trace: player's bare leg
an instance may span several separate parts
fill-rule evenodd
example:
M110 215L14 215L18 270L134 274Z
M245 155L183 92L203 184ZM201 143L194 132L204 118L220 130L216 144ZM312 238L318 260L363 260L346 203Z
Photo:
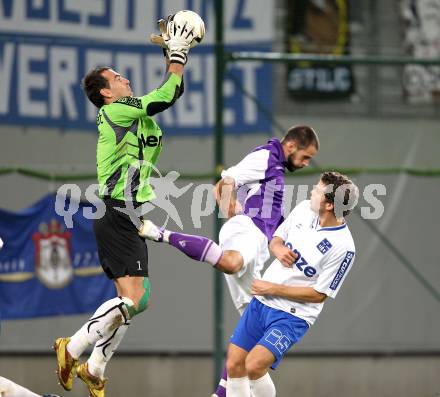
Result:
M250 383L253 397L256 395L254 389L257 388L257 394L260 388L264 387L262 396L266 396L266 395L270 396L271 394L269 393L271 390L275 390L275 387L267 369L265 373L263 371L259 373L254 371L257 370L258 372L258 367L250 371L253 371L253 377L247 376L250 377ZM227 383L228 379L226 363L225 365L222 374L221 378L214 393L211 397L226 397ZM249 361L249 366L254 365L252 361ZM266 387L268 388L268 394L263 394L267 392L265 391ZM269 362L271 359L269 357ZM265 347L259 346L263 348Z
M0 397L40 397L41 396L17 384L6 378L0 376ZM42 396L43 397L60 397L53 394L46 394Z
M248 354L245 362L246 372L249 378L252 397L275 397L276 391L274 384L268 373L270 366L274 363L275 359L274 355L265 347L261 345L256 345Z
M218 270L224 273L229 274L234 274L238 272L243 266L244 262L243 257L240 252L232 250L225 250L222 256L215 266Z
M266 347L257 344L249 353L231 342L228 348L227 369L228 376L226 389L228 397L275 397L276 393L275 387L268 373L268 370L275 360L274 356Z
M245 363L248 352L240 347L230 343L228 348L226 364L227 374L227 397L251 397L250 390L250 382L246 372L246 368Z

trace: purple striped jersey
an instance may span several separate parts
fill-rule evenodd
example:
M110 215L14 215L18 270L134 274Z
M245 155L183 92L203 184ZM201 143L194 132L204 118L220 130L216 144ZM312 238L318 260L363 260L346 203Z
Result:
M284 176L286 165L286 161L280 141L274 137L268 141L265 145L257 147L237 164L222 172L221 177L232 177L235 181L237 192L237 197L244 210L244 214L250 217L258 228L262 231L270 241L275 231L283 220L282 211L284 184Z

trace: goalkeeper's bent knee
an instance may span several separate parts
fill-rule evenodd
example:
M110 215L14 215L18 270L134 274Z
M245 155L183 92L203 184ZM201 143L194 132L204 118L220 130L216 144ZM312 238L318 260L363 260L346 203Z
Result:
M137 308L136 307L131 299L124 297L122 299L128 312L130 319L144 311L148 308L149 299L150 295L150 285L148 277L144 277L143 286L144 289L144 293L138 303Z

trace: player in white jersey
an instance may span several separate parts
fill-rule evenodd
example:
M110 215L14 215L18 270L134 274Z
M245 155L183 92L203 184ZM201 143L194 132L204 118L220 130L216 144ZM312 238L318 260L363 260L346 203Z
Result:
M27 389L13 382L6 378L0 376L0 397L41 397L39 394L34 393ZM42 397L60 397L53 394L46 394L42 396Z
M325 300L328 296L335 297L353 264L355 253L355 246L350 231L344 219L358 202L358 189L347 177L336 172L327 172L321 175L320 183L312 190L311 199L304 201L297 206L275 232L270 244L271 251L276 257L264 274L263 278L254 280L251 291L255 296L240 319L229 344L227 358L227 397L274 397L276 393L274 385L268 373L269 368L275 369L284 355L294 343L299 342L309 328L315 321L322 309Z
M219 208L229 219L222 227L219 236L219 245L203 236L195 236L159 229L150 221L145 221L140 233L144 237L159 241L167 242L193 259L208 262L220 271L224 272L234 304L241 315L252 298L251 290L252 280L260 277L264 263L269 259L268 244L272 237L273 233L282 221L282 206L284 187L284 176L286 169L292 172L309 165L311 159L319 150L319 140L314 130L307 126L295 126L289 129L282 140L270 139L266 144L256 148L236 165L222 172L222 179L217 183L215 191ZM221 380L213 397L226 397L226 369L224 369Z

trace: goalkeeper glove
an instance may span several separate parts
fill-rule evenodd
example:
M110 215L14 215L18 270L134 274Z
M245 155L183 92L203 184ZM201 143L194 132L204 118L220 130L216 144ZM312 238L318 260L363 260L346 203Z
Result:
M165 43L165 39L169 41L169 38L167 32L167 25L168 19L172 16L170 15L165 19L161 19L157 21L159 29L161 34L159 35L155 34L151 34L150 37L150 42L156 45L159 45L162 49L164 56L169 59L169 52L167 44Z
M150 37L150 41L154 44L160 45L166 51L171 63L179 63L183 65L186 64L187 59L187 55L189 51L192 38L186 37L188 36L188 32L192 30L192 26L186 24L183 26L176 26L173 19L175 15L171 15L166 18L158 21L160 32L161 30L161 35L152 34Z

